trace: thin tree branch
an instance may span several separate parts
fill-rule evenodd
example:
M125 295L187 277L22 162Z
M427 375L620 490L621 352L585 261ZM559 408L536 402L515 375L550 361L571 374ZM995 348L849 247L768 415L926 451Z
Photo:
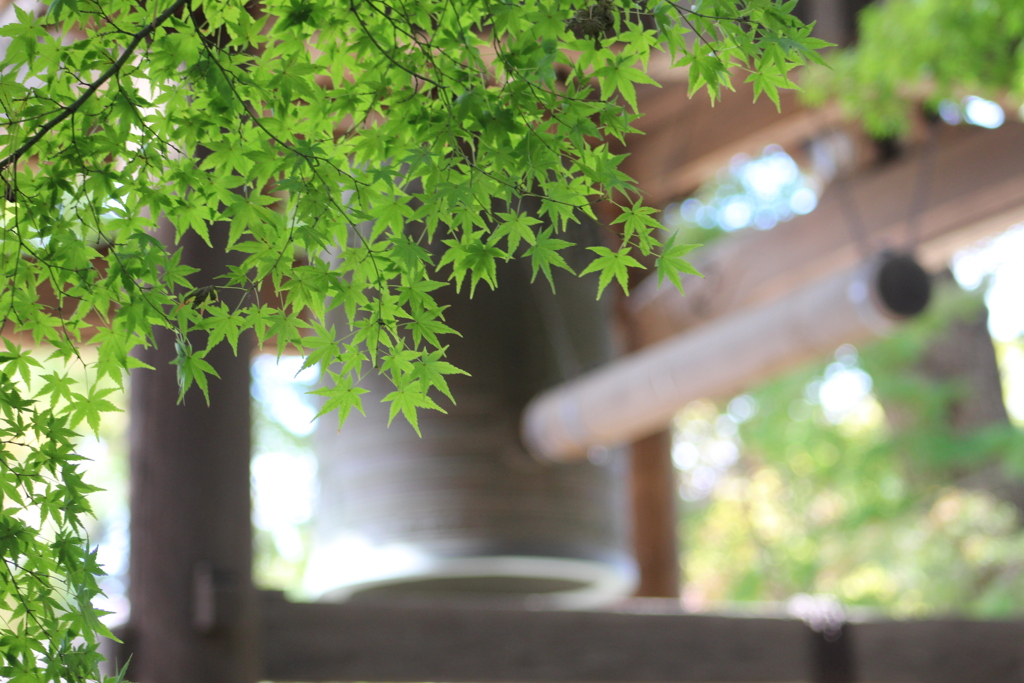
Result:
M119 58L70 105L49 121L41 126L39 130L29 138L17 149L0 162L0 172L15 163L33 147L51 130L80 109L95 93L98 89L118 72L130 58L139 43L186 4L189 0L177 0L174 4L157 17L148 25L133 35L132 39Z

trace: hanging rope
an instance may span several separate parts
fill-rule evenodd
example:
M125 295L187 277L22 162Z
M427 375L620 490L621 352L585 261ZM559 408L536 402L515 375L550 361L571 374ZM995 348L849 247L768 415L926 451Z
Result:
M919 229L920 217L924 210L930 192L934 168L934 157L942 125L940 120L928 121L929 128L928 135L918 162L919 166L912 200L908 214L906 230L907 236L906 253L914 253L920 241Z
M834 191L851 240L856 246L864 259L871 257L873 253L864 221L853 197L849 186L854 154L847 134L842 130L830 128L819 133L811 143L809 150L813 166L825 185L833 181Z
M918 160L918 170L906 220L906 242L902 251L909 254L914 253L920 241L920 219L929 197L934 169L934 159L942 124L937 121L929 121L929 133ZM875 251L872 247L867 227L849 188L849 175L841 178L836 184L837 195L852 239L865 259L874 255Z
M845 174L836 184L836 190L842 212L846 220L846 226L852 240L857 246L864 260L871 258L874 254L865 223L849 188L849 174Z

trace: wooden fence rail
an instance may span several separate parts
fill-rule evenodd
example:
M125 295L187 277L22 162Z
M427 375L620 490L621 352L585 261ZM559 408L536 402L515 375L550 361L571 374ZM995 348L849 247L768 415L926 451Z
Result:
M287 602L276 593L263 593L263 676L272 681L446 681L450 683L529 682L661 682L740 683L805 681L815 683L1019 683L1024 680L1024 622L957 620L847 622L839 633L826 638L799 619L692 615L677 612L595 611L589 612L545 611L442 605L358 604L301 604Z

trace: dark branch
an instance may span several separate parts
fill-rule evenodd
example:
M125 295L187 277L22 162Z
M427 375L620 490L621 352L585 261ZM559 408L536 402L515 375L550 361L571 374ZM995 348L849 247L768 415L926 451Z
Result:
M133 35L132 39L119 58L70 105L45 124L12 153L0 162L0 172L15 163L33 147L51 130L80 109L93 95L98 89L119 71L132 55L139 43L186 4L189 0L177 0L174 4L157 17L148 25Z

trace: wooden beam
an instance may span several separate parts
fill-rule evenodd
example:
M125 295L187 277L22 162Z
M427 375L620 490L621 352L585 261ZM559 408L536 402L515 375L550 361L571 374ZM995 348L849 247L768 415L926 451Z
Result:
M908 221L922 169L922 154L919 149L888 165L869 169L828 188L815 211L766 231L749 230L693 254L695 264L706 278L685 277L685 298L668 284L661 288L653 276L639 286L627 302L639 342L649 344L704 322L781 296L819 278L852 265L866 256L859 240L872 250L909 247L918 242L924 264L942 264L958 249L987 234L993 234L1024 218L1024 123L1008 122L995 131L970 126L944 127L932 158L933 170L913 235L908 229Z
M943 619L931 621L884 621L854 624L851 641L858 681L870 683L906 682L915 683L1017 683L1024 680L1024 621L977 621L962 619Z
M592 447L629 443L668 428L674 415L691 401L702 398L728 398L768 378L847 343L856 343L883 333L906 316L918 313L927 302L929 283L927 274L911 259L885 257L808 284L787 297L722 318L704 326L624 356L539 393L524 409L521 424L522 441L535 457L560 463L584 458Z
M802 622L786 619L741 619L712 616L602 612L540 611L444 606L405 606L381 604L295 604L270 596L264 603L265 618L263 647L266 678L276 681L352 681L547 682L564 681L593 682L698 681L709 683L769 682L805 680L810 667L812 634Z
M735 91L723 89L720 101L713 105L705 92L691 98L688 94L688 68L671 68L671 60L666 53L657 52L651 58L647 71L661 87L642 85L637 88L638 105L644 116L635 125L643 134L629 136L624 151L631 154L621 168L637 181L649 203L659 206L686 195L711 178L737 154L756 154L769 144L777 144L796 154L805 142L827 129L843 126L860 131L860 124L847 124L838 105L834 102L817 109L800 105L799 94L791 90L781 90L779 107L763 96L754 102L752 84L744 82L746 73L733 72ZM870 0L802 0L795 13L807 22L816 22L814 35L842 46L853 41L856 30L855 16Z
M550 683L555 682L668 682L735 683L857 680L866 683L1019 683L1024 679L1024 622L951 619L912 621L885 620L847 623L842 627L841 653L834 652L837 641L813 631L800 619L695 615L681 612L676 601L641 600L628 602L619 611L583 612L518 610L445 605L358 604L303 604L286 602L279 593L265 592L263 646L266 677L275 681L417 681ZM845 659L846 677L832 670Z
M686 83L669 82L659 89L649 86L638 88L638 104L644 115L635 125L644 134L628 136L625 151L630 155L622 164L622 170L634 178L649 203L658 206L690 193L728 164L735 155L741 153L755 154L771 143L794 148L823 130L841 124L841 113L836 105L815 110L800 106L795 92L780 91L781 111L765 96L754 102L752 85L737 81L735 91L723 91L721 100L712 106L705 93L689 98Z

